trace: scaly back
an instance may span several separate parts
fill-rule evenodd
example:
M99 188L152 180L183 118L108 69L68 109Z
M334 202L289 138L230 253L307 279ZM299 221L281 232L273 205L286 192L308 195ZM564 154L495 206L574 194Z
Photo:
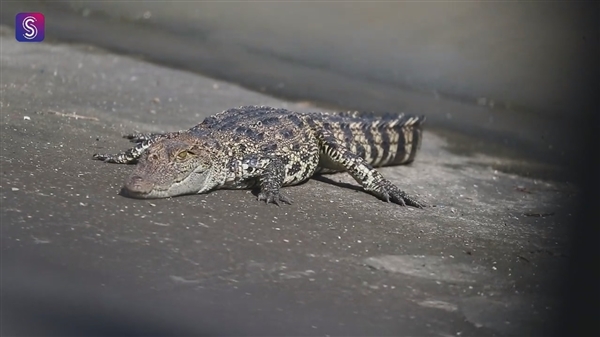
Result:
M299 113L294 113L289 110L255 106L245 106L224 111L208 118L190 131L212 130L214 126L218 131L231 130L234 137L240 137L247 138L246 145L251 147L273 143L293 141L303 143L307 141L301 132L304 122L302 116L310 116L312 121L318 126L332 133L345 146L354 153L362 157L370 164L375 167L394 165L407 164L413 161L421 143L422 133L422 124L425 120L425 116L414 116L402 114L391 114L378 115L368 112L345 112L325 113L321 112ZM279 128L286 127L291 139L261 139L263 131L274 126Z

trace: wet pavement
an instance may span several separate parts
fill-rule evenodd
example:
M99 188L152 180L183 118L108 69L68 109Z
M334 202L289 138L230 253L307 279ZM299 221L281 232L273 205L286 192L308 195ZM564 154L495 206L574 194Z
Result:
M559 169L548 163L477 153L462 155L451 152L446 137L426 130L422 150L412 165L380 169L384 176L432 206L421 210L384 203L362 191L347 174L329 175L285 190L295 204L281 207L260 203L250 191L224 191L159 200L135 200L117 194L132 166L107 164L90 159L94 152L116 152L130 145L120 135L134 131L163 131L184 129L217 112L240 105L258 104L301 110L318 109L307 103L291 103L247 90L235 85L109 53L91 46L54 43L22 44L15 42L13 30L2 27L1 203L2 242L3 334L144 335L189 334L252 335L421 335L448 336L539 335L552 330L560 313L559 287L569 258L569 225L574 219L572 204L582 192L570 182L514 174L500 167L534 167L550 170ZM437 101L438 109L461 110L461 103Z

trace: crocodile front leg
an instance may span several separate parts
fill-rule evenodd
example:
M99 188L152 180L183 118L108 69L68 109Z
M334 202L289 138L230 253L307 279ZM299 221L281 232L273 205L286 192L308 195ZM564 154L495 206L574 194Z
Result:
M181 133L182 131L177 132L163 133L138 133L125 135L122 137L128 139L132 142L136 142L136 146L116 154L94 154L92 158L110 163L125 164L134 164L145 151L149 147L160 139L171 138Z
M273 203L279 206L281 202L289 204L293 202L280 191L285 179L285 166L281 159L276 156L261 156L257 154L251 154L244 157L240 160L232 160L229 165L232 175L230 181L224 185L226 187L243 188L257 185L261 188L258 196L258 200L268 203Z
M265 168L263 175L259 178L261 189L261 191L258 196L259 201L263 200L267 203L274 203L280 205L279 201L289 204L293 203L290 199L280 192L280 188L282 187L285 176L285 171L284 164L277 158L273 158Z

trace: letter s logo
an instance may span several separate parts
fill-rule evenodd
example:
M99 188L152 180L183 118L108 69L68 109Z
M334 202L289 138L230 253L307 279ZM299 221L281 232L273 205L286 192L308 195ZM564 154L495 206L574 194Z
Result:
M45 34L45 18L43 14L38 12L25 12L21 13L18 13L15 18L15 36L17 41L24 42L40 42L44 40Z
M25 31L23 35L26 39L30 40L35 38L37 36L38 32L37 28L34 23L37 21L34 16L27 16L23 21L22 26Z

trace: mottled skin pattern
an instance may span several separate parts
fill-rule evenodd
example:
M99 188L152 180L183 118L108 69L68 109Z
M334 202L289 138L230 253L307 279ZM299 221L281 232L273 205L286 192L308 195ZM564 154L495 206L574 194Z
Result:
M404 164L413 162L421 141L421 127L424 117L397 115L376 116L370 113L302 113L267 107L243 106L218 113L189 130L159 134L137 134L125 136L137 145L117 155L94 154L94 158L113 163L138 163L134 170L126 181L123 190L129 196L139 198L162 198L185 194L202 193L221 188L236 189L260 187L258 199L277 204L292 202L280 191L281 187L300 183L319 173L346 171L369 192L386 201L421 208L422 204L409 196L380 174L374 167Z

